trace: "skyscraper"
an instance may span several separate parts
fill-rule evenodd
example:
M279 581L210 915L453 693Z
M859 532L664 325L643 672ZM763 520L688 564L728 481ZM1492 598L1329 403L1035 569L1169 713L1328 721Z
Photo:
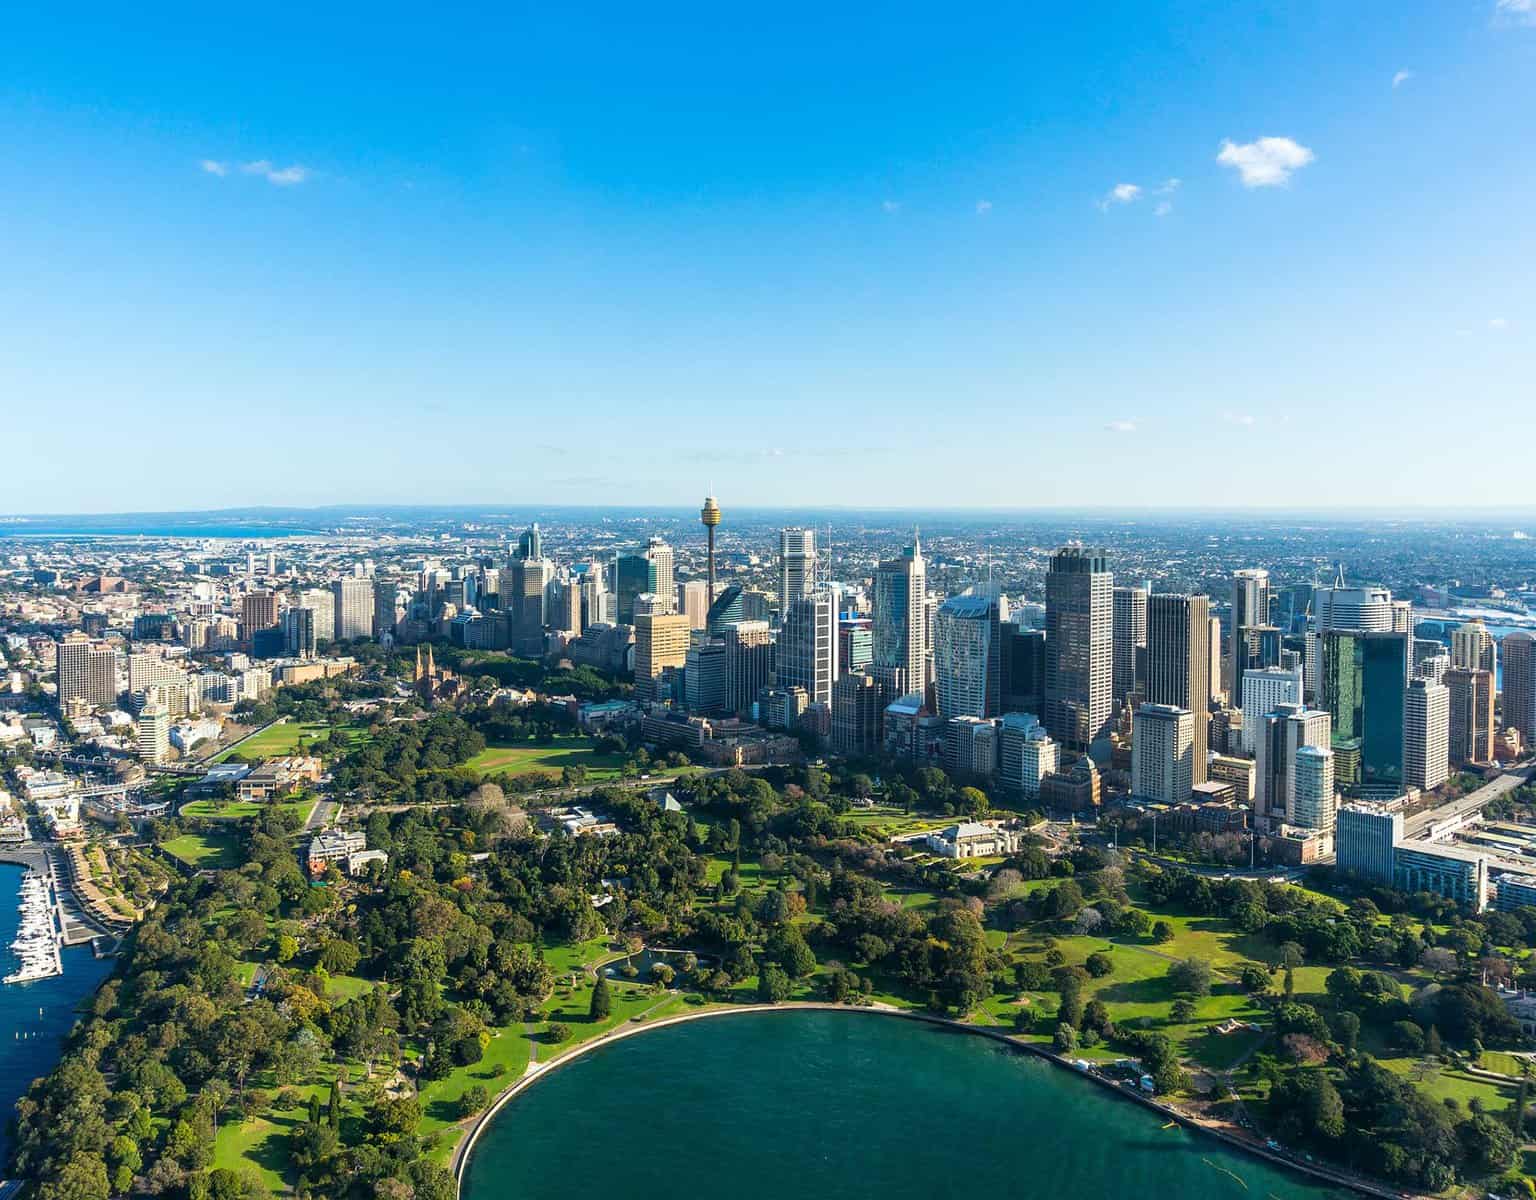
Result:
M106 642L94 640L78 630L65 635L56 645L57 699L60 710L74 700L83 701L94 709L112 706L117 698L115 650Z
M1292 765L1294 785L1290 823L1303 829L1333 831L1336 822L1337 804L1334 777L1334 756L1329 748L1304 744L1296 749Z
M516 557L524 560L542 558L542 545L541 534L538 524L535 522L519 536L518 547Z
M638 594L647 593L665 597L668 605L675 604L676 593L673 569L673 550L664 540L652 536L643 551L619 556L615 564L615 586L617 619L622 623L631 623L634 615L634 599Z
M170 710L166 705L156 698L145 703L137 717L135 725L137 754L141 760L154 764L162 763L169 755Z
M926 589L925 566L918 536L914 530L913 540L900 557L880 562L874 573L872 673L884 689L888 700L927 688L926 667L927 652L925 614Z
M1458 627L1451 633L1451 666L1465 670L1484 670L1495 674L1497 669L1497 643L1480 617Z
M691 636L687 618L681 614L663 613L641 613L634 618L635 636L635 688L637 699L652 699L655 694L657 681L665 668L684 666L689 648Z
M1240 674L1246 665L1238 650L1245 629L1270 625L1270 576L1267 570L1256 568L1234 570L1232 578L1231 609L1231 658L1226 680L1228 696L1235 705L1242 695Z
M400 613L398 605L399 601L399 585L393 580L380 579L376 577L373 582L374 600L374 615L373 622L376 636L382 641L387 637L392 638L395 632Z
M1417 678L1408 682L1404 706L1403 761L1403 781L1406 786L1430 790L1443 784L1449 776L1449 758L1450 692L1444 685L1424 678Z
M816 565L815 530L809 528L789 527L780 530L779 547L779 604L781 613L787 613L792 601L810 593L815 585Z
M998 713L1000 706L1000 640L998 599L983 594L971 592L948 598L939 608L935 625L934 667L939 717L947 719L960 716L991 717Z
M282 622L285 653L300 657L312 657L316 651L316 640L314 628L314 611L306 606L294 606L285 610L282 615Z
M1136 672L1137 650L1145 648L1147 635L1147 589L1133 586L1115 586L1113 592L1112 696L1116 703L1124 703L1135 693L1138 683Z
M1302 670L1298 667L1288 669L1273 667L1260 670L1247 670L1242 676L1241 708L1245 716L1243 731L1243 748L1249 754L1256 754L1256 741L1262 715L1272 712L1284 705L1299 706L1304 701ZM1249 715L1255 718L1251 723L1248 719Z
M1194 725L1193 783L1205 783L1207 772L1210 651L1209 600L1206 596L1157 593L1148 598L1147 666L1146 699L1153 705L1169 705L1190 711Z
M1192 792L1194 763L1196 752L1194 740L1198 715L1176 705L1149 703L1139 706L1134 715L1132 759L1132 796L1163 804L1179 804L1188 801Z
M823 588L797 597L785 609L777 648L776 685L781 688L801 687L805 692L809 703L830 705L833 685L837 677L836 605L834 595L827 589Z
M1314 600L1316 627L1319 634L1333 629L1390 632L1394 629L1391 594L1387 589L1376 587L1349 587L1344 585L1341 578L1334 586L1316 588Z
M1449 762L1456 767L1491 763L1494 759L1494 677L1491 671L1453 668L1445 672L1442 680L1449 694Z
M1536 741L1536 637L1523 631L1505 635L1499 647L1503 658L1502 687L1503 724L1518 731L1523 744L1528 745Z
M374 593L372 581L365 577L347 576L339 579L333 584L334 606L334 636L336 641L348 641L358 638L373 637Z
M860 672L842 675L834 685L831 715L831 745L835 753L849 757L860 757L873 754L880 746L880 688L872 675Z
M760 690L769 685L772 677L773 645L769 622L740 620L723 625L719 633L727 648L725 708L739 716L749 715Z
M1044 723L1053 738L1070 749L1085 750L1095 741L1107 735L1112 709L1113 581L1104 552L1070 544L1053 554L1046 580L1046 657Z
M278 598L277 593L263 589L256 589L245 594L241 600L241 636L248 644L258 631L276 626L278 622Z
M1330 741L1330 718L1326 711L1286 705L1259 718L1255 780L1255 822L1258 829L1270 831L1282 824L1294 823L1296 787L1295 761L1297 752L1305 745L1328 750Z

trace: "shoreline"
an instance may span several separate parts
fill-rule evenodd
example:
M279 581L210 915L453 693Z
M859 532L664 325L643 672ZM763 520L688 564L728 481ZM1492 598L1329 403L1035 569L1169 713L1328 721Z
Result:
M1256 1140L1252 1141L1208 1124L1155 1098L1131 1091L1105 1078L1077 1068L1048 1048L1019 1040L1005 1030L983 1027L927 1013L898 1009L887 1006L859 1006L814 1000L773 1004L728 1005L665 1017L661 1020L617 1027L544 1063L533 1064L529 1071L493 1098L449 1156L448 1167L454 1178L456 1198L463 1200L463 1184L468 1162L481 1133L504 1107L551 1072L601 1046L668 1026L697 1020L738 1014L825 1011L890 1017L929 1024L992 1039L1019 1052L1030 1053L1121 1098L1133 1101L1190 1131L1216 1139L1236 1151L1260 1158L1294 1173L1379 1200L1400 1200L1415 1195L1323 1164L1299 1161Z

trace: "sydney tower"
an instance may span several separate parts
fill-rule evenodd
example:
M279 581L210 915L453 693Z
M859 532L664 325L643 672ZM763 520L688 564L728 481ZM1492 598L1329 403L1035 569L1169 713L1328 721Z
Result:
M700 513L700 520L707 530L708 544L707 576L708 586L708 597L707 604L712 605L716 596L715 585L715 529L721 522L722 514L714 496L707 496Z

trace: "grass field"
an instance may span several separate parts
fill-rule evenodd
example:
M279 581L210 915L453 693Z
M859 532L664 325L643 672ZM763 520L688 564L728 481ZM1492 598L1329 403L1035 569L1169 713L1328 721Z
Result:
M595 782L619 777L623 757L613 754L601 754L595 751L593 739L571 738L544 745L525 743L491 746L466 762L464 766L485 775L506 774L514 776L537 772L559 773L566 766L586 768L588 782Z
M245 759L259 759L293 754L298 751L301 739L310 742L318 741L328 736L332 729L340 729L347 738L350 745L355 745L368 737L365 727L351 725L333 726L323 723L299 723L291 720L269 726L235 747L226 750L214 757L213 762L225 761L234 753Z
M241 858L235 838L226 833L208 832L204 833L187 833L162 844L163 850L196 869L227 869L238 865Z
M263 802L231 801L221 804L209 799L189 801L179 809L179 815L194 818L219 821L231 821L255 816L273 807ZM318 801L315 797L309 796L281 803L279 807L298 816L301 821L306 821Z

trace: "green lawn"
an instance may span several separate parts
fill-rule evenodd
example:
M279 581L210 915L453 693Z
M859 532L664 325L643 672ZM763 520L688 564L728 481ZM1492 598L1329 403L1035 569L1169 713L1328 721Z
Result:
M195 869L229 869L239 865L241 858L236 840L232 835L218 832L187 833L162 844L162 849Z
M421 1089L419 1098L422 1106L421 1133L429 1135L457 1124L459 1120L454 1107L459 1098L475 1083L482 1083L492 1095L515 1082L524 1072L530 1059L531 1044L522 1025L496 1028L482 1060L471 1066L458 1068L442 1079L428 1082ZM457 1138L443 1137L437 1157L446 1158Z
M514 776L542 771L557 774L566 766L586 768L588 782L618 778L623 762L622 756L614 754L600 754L594 750L595 740L587 738L569 738L542 745L529 742L490 746L463 765L484 775L506 774Z
M356 725L333 726L326 723L301 723L290 720L269 726L242 743L218 754L212 761L223 762L235 753L244 759L253 760L294 754L299 750L301 738L311 743L326 738L333 729L340 729L352 747L367 738L367 727Z
M232 800L222 803L208 798L188 802L179 809L179 815L191 818L219 821L232 821L256 816L273 806L265 802ZM278 806L285 811L297 815L301 822L307 821L317 802L317 798L310 796L301 796L295 799L283 802Z

